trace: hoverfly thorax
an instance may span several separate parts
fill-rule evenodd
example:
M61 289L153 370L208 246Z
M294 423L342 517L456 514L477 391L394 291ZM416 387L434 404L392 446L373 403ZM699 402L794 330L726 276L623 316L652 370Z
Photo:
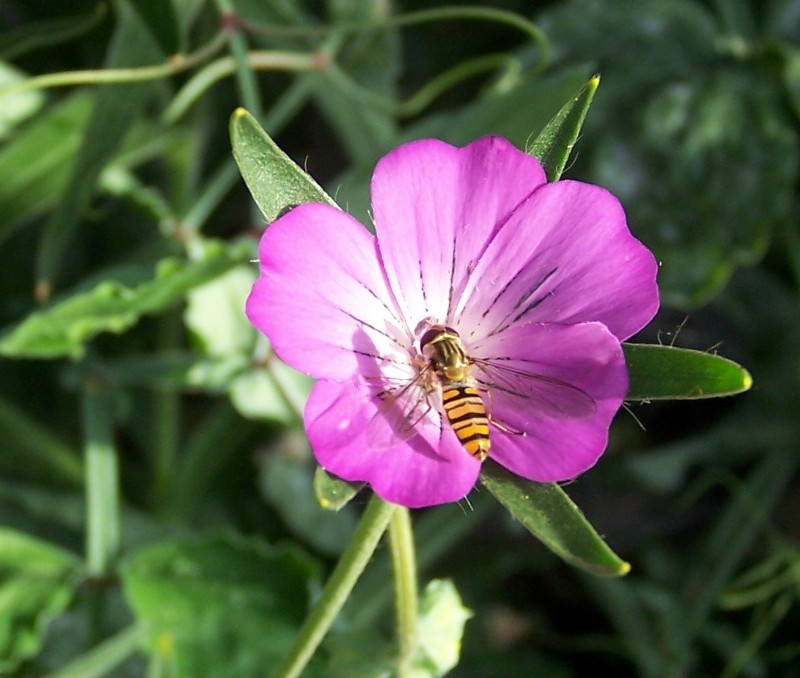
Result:
M466 381L469 376L470 362L457 332L451 328L443 326L431 326L420 338L420 350L437 376L447 382L461 383Z

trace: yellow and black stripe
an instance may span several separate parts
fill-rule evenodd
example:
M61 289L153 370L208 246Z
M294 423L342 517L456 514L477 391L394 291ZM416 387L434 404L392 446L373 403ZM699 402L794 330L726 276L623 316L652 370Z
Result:
M465 450L480 461L484 461L490 451L489 422L483 400L478 390L473 386L465 384L449 384L442 389L442 398L444 410L449 422Z

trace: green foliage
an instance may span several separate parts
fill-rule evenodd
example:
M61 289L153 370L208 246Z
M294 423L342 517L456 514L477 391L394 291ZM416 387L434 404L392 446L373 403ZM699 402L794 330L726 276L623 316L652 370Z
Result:
M47 625L67 608L73 596L80 571L80 561L76 556L39 539L4 527L0 532L0 596L3 612L0 622L0 672L9 673L15 670L22 661L35 655L41 648Z
M168 673L177 677L205 676L256 675L280 659L308 609L311 590L317 575L316 566L304 555L294 548L273 548L259 542L227 537L207 537L201 540L183 540L165 541L131 555L120 569L126 596L138 619L147 625L149 649Z
M414 514L416 562L422 581L437 577L419 598L413 675L496 676L529 675L796 675L797 576L796 509L800 356L800 238L797 232L800 94L800 0L656 0L652 2L558 0L533 7L538 27L517 31L519 2L504 0L438 15L401 15L397 3L121 0L71 12L58 4L6 0L0 30L0 389L0 674L12 676L265 675L287 654L338 555L347 550L368 492L317 469L300 427L311 380L283 365L243 317L243 304L256 274L256 237L267 223L302 201L334 202L369 225L369 178L377 158L403 141L432 135L460 145L486 134L501 134L540 158L551 181L563 176L600 183L621 197L633 232L657 254L664 310L635 344L626 344L632 418L622 413L611 432L609 451L590 474L563 488L520 481L487 463L480 486L464 502ZM397 668L390 547L379 547L305 676L390 676ZM738 393L751 385L747 398L696 402L664 402ZM54 66L73 74L68 90L53 72ZM91 564L109 576L86 576Z
M251 252L249 247L232 248L209 242L198 260L189 262L171 258L159 262L153 279L132 288L109 277L87 292L74 294L44 310L33 313L18 325L7 331L0 339L0 354L12 357L26 357L49 358L64 356L78 357L83 354L85 343L101 332L122 333L136 323L143 315L164 311L183 299L189 291L220 275L245 258Z

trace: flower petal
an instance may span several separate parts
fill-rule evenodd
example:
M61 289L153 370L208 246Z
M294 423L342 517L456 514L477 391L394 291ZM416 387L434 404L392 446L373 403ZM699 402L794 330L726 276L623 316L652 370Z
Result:
M429 427L419 427L419 434L404 442L398 439L397 445L376 449L368 444L365 433L371 419L378 411L381 401L364 388L356 385L320 381L314 386L305 409L304 418L307 434L317 460L328 471L346 480L368 482L378 496L386 501L414 508L461 500L475 485L481 464L465 452L450 429L441 431Z
M392 289L411 327L427 317L443 324L449 320L453 300L458 298L467 278L494 233L519 203L546 180L543 170L535 159L498 137L484 137L460 149L437 140L423 140L403 145L380 160L371 179L372 205L380 251Z
M265 231L260 244L261 273L247 301L246 312L252 324L268 336L276 353L288 364L317 378L345 380L355 377L387 376L395 357L400 366L407 365L409 339L387 286L376 251L375 239L362 225L345 213L327 205L310 203L299 206L275 222Z
M534 379L526 382L517 376L517 391L488 387L488 396L493 422L518 433L510 433L497 426L493 427L491 457L516 474L541 482L561 481L573 478L593 465L605 450L609 426L627 391L628 380L624 357L619 340L601 323L583 323L574 325L542 324L519 326L487 339L475 349L476 354L492 353L492 366L503 364L514 370L524 370L553 380L544 392ZM586 409L586 400L576 399L574 388L593 403L593 407ZM553 386L562 383L561 391Z
M637 332L652 318L658 308L657 263L649 250L629 233L622 207L615 197L600 187L573 181L561 181L540 187L505 223L473 271L456 315L458 326L469 327L473 337L487 336L522 321L574 323L600 320L622 341Z

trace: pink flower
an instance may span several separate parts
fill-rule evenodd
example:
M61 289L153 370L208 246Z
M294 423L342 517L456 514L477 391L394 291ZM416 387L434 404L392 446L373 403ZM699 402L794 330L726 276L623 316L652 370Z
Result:
M370 184L376 237L346 213L324 204L302 204L269 226L260 243L261 274L247 302L248 319L269 338L279 358L317 379L304 412L305 427L317 460L330 473L350 481L366 481L385 500L412 508L459 500L472 490L481 468L482 424L489 420L490 457L517 475L540 482L569 480L594 465L606 447L609 426L627 391L628 377L620 342L641 329L658 310L657 265L651 253L629 233L621 203L603 188L575 181L547 182L539 162L502 139L488 136L459 149L437 140L422 140L401 146L379 161ZM448 391L438 342L447 327L443 349L462 349L468 362L449 376L476 388L473 408L463 417L474 444L462 444L442 406L442 393Z

